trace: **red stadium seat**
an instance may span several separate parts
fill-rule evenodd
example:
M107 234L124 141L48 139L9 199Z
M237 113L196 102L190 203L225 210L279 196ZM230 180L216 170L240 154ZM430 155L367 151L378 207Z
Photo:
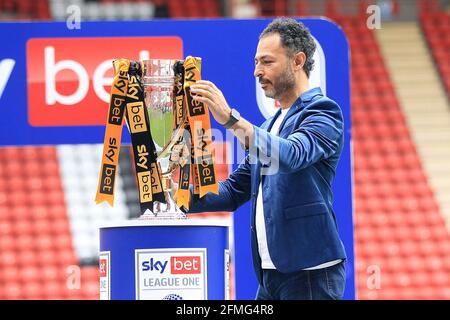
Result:
M19 282L15 281L17 282L10 282L5 284L3 290L5 298L6 299L8 299L19 300L23 298L22 287Z
M56 219L60 218L67 219L67 214L66 210L65 205L61 204L55 204L50 207L48 207L49 214L51 218L52 219Z
M10 251L14 251L16 248L16 244L15 239L13 236L9 235L2 235L4 236L0 237L0 250Z
M55 235L61 234L59 235L66 235L71 233L69 222L68 223L67 219L58 218L54 220L52 220L52 221L49 232Z
M59 265L65 268L71 265L76 265L77 263L77 259L74 252L72 248L67 248L65 249L60 251L58 257L58 261Z
M21 269L21 279L22 283L26 286L30 283L39 281L41 278L41 268L40 268L33 264L27 264L29 265L24 265Z
M72 249L72 239L70 235L68 234L58 234L53 237L55 241L55 245L58 250Z
M44 285L43 285L41 290L42 290L43 299L62 299L64 298L61 292L64 291L65 283L60 281L56 281L46 280Z
M39 262L36 257L36 251L32 249L27 249L29 250L25 250L18 252L17 253L17 265L22 268L26 268L36 266Z

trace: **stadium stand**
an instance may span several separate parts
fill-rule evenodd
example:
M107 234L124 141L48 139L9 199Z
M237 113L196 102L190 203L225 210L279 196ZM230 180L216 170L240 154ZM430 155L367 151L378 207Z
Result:
M450 38L448 35L450 32L450 14L445 12L435 11L423 11L420 15L420 20L422 27L424 33L442 79L444 86L450 100Z
M0 20L47 20L51 18L49 10L49 2L46 0L42 1L24 0L0 0Z
M88 264L96 264L99 250L99 234L98 229L100 226L124 220L129 217L130 212L126 204L121 172L118 176L114 200L114 208L110 208L106 203L95 205L94 200L98 182L99 166L101 159L103 145L59 145L57 149L61 179L63 186L65 199L65 203L69 217L74 244L78 259L82 265Z
M215 0L173 0L167 2L170 17L175 18L183 18L181 17L190 18L213 18L221 16L219 1Z
M298 14L322 13L341 26L349 39L351 51L352 136L354 148L354 187L356 278L358 299L450 299L450 237L434 194L430 186L405 119L387 68L373 31L368 28L366 23L367 15L365 10L370 1L361 1L356 11L353 7L354 14L343 14L342 1L301 2L296 8ZM263 16L287 15L290 11L284 0L267 3L258 1ZM399 3L394 3L391 14L397 16ZM439 25L446 25L443 13L436 13L440 18ZM434 10L440 10L435 2ZM448 38L441 35L440 39Z
M449 269L450 237L434 195L431 189L400 107L396 94L373 32L366 27L366 19L346 17L333 17L343 28L349 39L351 48L352 76L352 128L354 148L355 238L357 285L358 299L446 299L450 297ZM379 286L373 280L380 271Z
M73 246L75 240L72 236L70 222L65 201L56 147L29 147L21 148L9 147L0 149L0 180L0 299L82 299L98 297L98 277L97 268L80 268Z

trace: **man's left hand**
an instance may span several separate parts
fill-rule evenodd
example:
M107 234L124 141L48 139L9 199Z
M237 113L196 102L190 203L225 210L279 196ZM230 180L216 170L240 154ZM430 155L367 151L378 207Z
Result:
M206 104L211 112L214 118L219 124L223 125L228 121L230 117L231 109L228 104L221 90L217 88L215 84L210 81L204 80L199 80L190 86L191 92L194 93L193 98L194 100L202 102Z

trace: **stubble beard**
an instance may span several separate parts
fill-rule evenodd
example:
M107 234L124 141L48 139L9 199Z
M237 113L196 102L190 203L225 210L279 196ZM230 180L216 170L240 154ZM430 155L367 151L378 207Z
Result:
M267 97L279 100L285 92L290 90L295 87L295 76L293 71L290 65L288 65L285 70L285 71L281 73L278 77L271 82L273 87L272 90L268 91L266 90L265 94Z

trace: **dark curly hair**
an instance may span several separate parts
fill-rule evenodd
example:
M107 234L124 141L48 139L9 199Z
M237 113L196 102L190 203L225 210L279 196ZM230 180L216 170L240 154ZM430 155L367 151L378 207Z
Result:
M303 68L308 78L314 65L314 61L313 56L316 46L308 28L302 23L290 18L281 17L274 20L264 29L260 35L259 39L271 34L278 33L280 36L282 46L287 49L289 55L292 56L298 52L302 52L306 55L306 60Z

